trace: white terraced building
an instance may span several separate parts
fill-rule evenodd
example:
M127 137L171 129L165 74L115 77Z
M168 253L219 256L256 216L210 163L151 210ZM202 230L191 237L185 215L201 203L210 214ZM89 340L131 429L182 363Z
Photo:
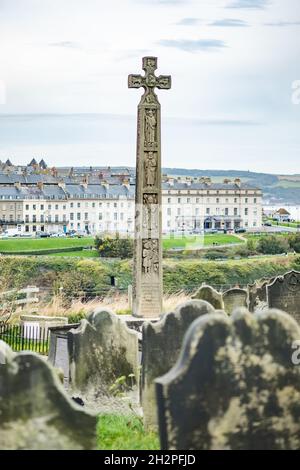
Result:
M30 233L39 231L52 232L85 231L92 234L103 232L132 234L134 230L134 209L135 187L129 180L111 184L107 181L73 182L69 178L57 183L54 178L44 181L42 177L34 181L20 183L0 184L0 227L3 231L8 228L15 228L21 233ZM177 178L164 178L162 189L163 195L162 217L164 233L208 229L259 228L262 224L262 193L260 189L245 185L239 180L230 181L226 180L222 183L212 183L209 178Z

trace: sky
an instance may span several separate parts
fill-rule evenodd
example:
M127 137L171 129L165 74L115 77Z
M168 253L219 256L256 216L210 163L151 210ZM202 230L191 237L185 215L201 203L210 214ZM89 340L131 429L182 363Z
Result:
M33 158L44 158L50 166L101 165L135 165L136 127L136 111L142 90L127 89L127 76L131 73L142 73L142 56L158 56L158 74L172 75L172 90L157 90L162 107L162 163L164 167L178 167L205 169L230 169L289 174L300 172L300 0L14 0L0 0L0 160L10 159L17 164L27 163Z

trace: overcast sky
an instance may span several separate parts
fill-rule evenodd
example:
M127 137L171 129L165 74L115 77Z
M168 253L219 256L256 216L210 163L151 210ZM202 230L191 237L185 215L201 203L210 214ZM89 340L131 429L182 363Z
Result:
M238 169L279 173L300 173L300 105L292 102L292 84L300 78L300 0L30 0L0 0L0 160L10 158L16 163L27 163L32 157L43 158L51 165L135 165L136 108L142 91L127 89L127 74L141 72L141 58L145 55L158 55L158 74L172 74L172 89L158 91L162 107L163 166L209 169Z

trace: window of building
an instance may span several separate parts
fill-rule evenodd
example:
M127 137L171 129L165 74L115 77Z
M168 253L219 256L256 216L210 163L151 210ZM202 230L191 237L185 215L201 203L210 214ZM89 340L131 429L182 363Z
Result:
M80 208L81 204L81 203L78 202L77 204L77 208Z
M36 204L33 204L33 210L36 210Z
M40 210L44 210L44 206L43 203L40 207Z
M73 221L74 219L74 213L70 213L70 220Z
M55 222L59 222L59 216L57 215L55 215Z
M178 204L182 203L181 202L181 198L178 198Z
M238 214L238 208L234 208L234 215L237 216Z
M55 206L55 210L58 210L59 207L57 203Z
M85 213L85 220L88 220L88 213Z
M29 206L30 205L26 204L25 209L28 210L29 210Z
M171 198L168 198L168 204L171 204Z
M33 215L32 220L35 224L36 221L36 215Z
M171 216L171 208L168 208L167 211L167 215L170 216Z
M206 208L206 215L210 215L210 208Z
M229 214L229 209L227 208L225 208L225 216L228 216Z
M77 213L77 220L81 220L81 214L79 213Z
M245 208L245 214L247 217L248 213L248 208Z

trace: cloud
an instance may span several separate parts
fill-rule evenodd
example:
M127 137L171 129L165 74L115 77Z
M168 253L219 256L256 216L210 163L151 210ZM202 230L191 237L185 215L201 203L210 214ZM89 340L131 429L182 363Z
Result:
M60 42L56 42L50 43L47 45L50 47L69 48L76 49L80 48L80 46L78 43L71 41L58 41Z
M227 6L227 8L240 9L263 9L267 7L270 3L270 0L235 0Z
M264 23L265 26L280 27L296 26L300 26L300 21L277 21L279 22L274 22Z
M221 49L227 47L223 40L219 40L213 39L205 40L207 39L197 40L169 40L160 40L158 44L162 46L176 48L188 52L209 51L213 51Z
M248 23L243 20L237 19L224 19L220 20L217 20L209 24L209 26L224 27L248 27L249 25Z
M201 20L198 18L184 18L175 24L178 24L176 25L190 26L197 25L201 23Z

